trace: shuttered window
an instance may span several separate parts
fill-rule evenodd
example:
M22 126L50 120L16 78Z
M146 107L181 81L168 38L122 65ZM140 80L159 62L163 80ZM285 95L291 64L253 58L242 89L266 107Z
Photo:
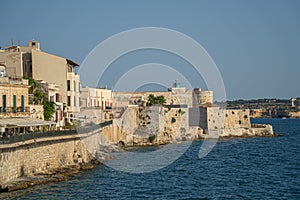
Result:
M22 95L21 98L21 112L24 112L25 108L24 107L24 95Z
M3 111L4 112L6 112L6 95L3 95L2 99Z
M16 107L16 95L13 95L13 107Z

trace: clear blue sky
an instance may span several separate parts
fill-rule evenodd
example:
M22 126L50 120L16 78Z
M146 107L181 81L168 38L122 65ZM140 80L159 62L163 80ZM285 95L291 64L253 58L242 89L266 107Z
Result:
M16 43L19 39L23 45L27 45L27 40L34 39L40 41L42 50L50 53L69 58L77 62L81 63L90 51L99 43L112 35L132 28L152 26L170 28L181 32L193 38L207 50L217 65L222 75L225 85L228 99L237 99L268 98L272 97L281 98L287 98L300 96L299 78L300 74L300 1L278 0L234 0L180 1L81 1L68 0L60 1L35 1L29 0L25 1L1 0L0 34L0 46L10 45L12 38Z

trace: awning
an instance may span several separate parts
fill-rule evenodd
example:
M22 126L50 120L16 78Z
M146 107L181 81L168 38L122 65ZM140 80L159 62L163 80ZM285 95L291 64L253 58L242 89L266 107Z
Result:
M0 126L3 127L11 128L18 127L28 127L37 126L52 125L56 124L55 122L40 120L42 119L28 118L4 118L0 119Z

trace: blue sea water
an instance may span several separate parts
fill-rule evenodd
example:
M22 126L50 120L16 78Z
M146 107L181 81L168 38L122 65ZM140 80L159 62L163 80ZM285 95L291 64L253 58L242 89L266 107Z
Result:
M83 172L65 181L38 186L24 190L0 194L0 199L300 199L300 119L253 119L252 122L257 123L267 123L272 124L275 132L285 134L281 137L243 138L227 139L220 139L217 144L207 156L201 159L197 158L202 141L193 142L189 149L177 160L167 167L150 173L136 174L131 174L114 170L104 165L97 166L95 169ZM153 150L153 148L145 148L138 151L148 151Z

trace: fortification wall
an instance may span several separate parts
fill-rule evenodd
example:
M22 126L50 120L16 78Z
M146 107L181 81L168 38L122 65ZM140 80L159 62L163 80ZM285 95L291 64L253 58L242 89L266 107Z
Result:
M219 108L221 107L207 107L207 128L208 130L215 129L222 129L226 127L224 127L225 119L225 115L226 111L222 109ZM200 114L201 116L201 113Z
M194 95L196 95L197 104L201 106L206 105L212 105L213 103L213 91L206 90L202 90L199 88L195 88L194 91Z
M182 105L184 104L189 106L187 107L192 107L193 105L192 91L186 91L181 93L177 93L174 91L168 91L166 92L113 92L112 95L114 103L114 107L118 108L122 107L126 107L130 105L137 105L139 101L146 101L148 98L150 94L154 94L156 96L164 96L164 97L166 101L165 105Z
M250 128L229 128L220 130L219 135L220 133L220 137L252 137L261 136L259 137L268 136L274 136L274 134L273 129L271 125L260 124L256 127L257 126L253 126Z
M244 128L249 128L251 127L250 120L250 113L248 109L242 110L241 109L227 110L220 109L220 107L206 107L200 109L200 117L202 112L203 113L202 118L203 118L200 125L203 129L225 129ZM207 121L207 125L205 125L205 117Z
M226 112L224 124L225 128L229 129L236 128L251 128L250 119L250 113L249 109L241 110L243 109L228 109L230 110L226 110Z

